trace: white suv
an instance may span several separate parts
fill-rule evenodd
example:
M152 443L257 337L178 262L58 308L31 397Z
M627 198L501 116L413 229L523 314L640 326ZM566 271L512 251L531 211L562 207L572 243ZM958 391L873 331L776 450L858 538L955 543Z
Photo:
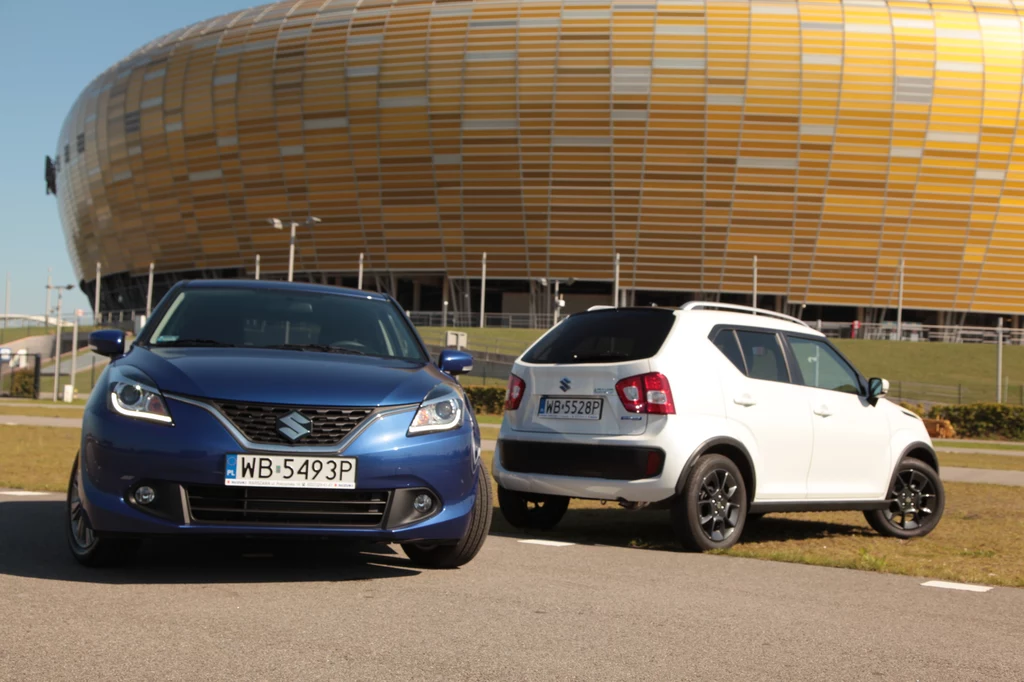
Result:
M792 317L761 309L695 301L680 308L598 308L566 318L532 345L514 364L493 465L502 513L514 527L550 529L562 519L571 497L615 501L630 509L656 504L669 509L677 538L687 550L727 549L738 541L746 522L770 512L826 510L863 510L869 523L880 533L902 538L924 536L936 526L944 509L944 489L938 474L938 461L924 425L917 416L884 399L889 384L883 379L865 379L823 335Z

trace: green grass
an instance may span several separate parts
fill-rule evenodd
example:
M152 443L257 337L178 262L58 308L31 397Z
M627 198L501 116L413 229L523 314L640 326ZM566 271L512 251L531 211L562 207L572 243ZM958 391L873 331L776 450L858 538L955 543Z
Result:
M0 483L0 487L17 488L30 490L65 491L74 457L80 446L80 429L21 426L0 426Z
M966 344L835 339L834 343L866 376L880 376L889 380L891 385L890 397L894 400L940 402L995 402L996 348L994 344ZM546 330L480 328L451 328L467 333L467 348L471 351L493 351L517 356ZM1024 381L1024 346L1003 346L1003 381L1010 380L1009 389L1004 391L1004 403L1021 404ZM443 344L444 328L426 327L419 330L429 344ZM482 380L473 374L465 380L480 385ZM488 377L488 385L504 381Z
M1012 456L962 453L938 451L940 467L947 466L1009 471L1024 471L1024 456Z
M425 342L431 345L444 345L445 331L459 331L467 333L467 349L471 351L492 352L510 355L518 355L543 334L546 330L501 328L475 328L453 327L449 328L433 327L420 327L418 330Z
M42 326L37 327L31 326L27 327L21 326L18 327L10 326L6 329L6 332L3 331L3 322L0 320L0 337L2 337L0 344L7 343L27 337L41 335L47 333ZM53 333L54 328L50 327L50 333ZM80 326L80 333L82 328Z

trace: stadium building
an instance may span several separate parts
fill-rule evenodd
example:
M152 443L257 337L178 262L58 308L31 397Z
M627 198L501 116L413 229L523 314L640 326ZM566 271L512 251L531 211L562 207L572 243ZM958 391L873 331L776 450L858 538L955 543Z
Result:
M48 174L81 287L91 297L101 264L103 311L144 308L150 262L155 264L156 297L183 277L254 277L258 256L263 279L285 277L289 234L272 229L267 219L322 222L297 228L296 279L354 285L363 253L366 287L392 291L409 310L478 310L482 255L487 252L487 312L549 311L551 287L557 281L570 309L612 301L616 253L624 298L637 304L671 304L697 297L749 303L756 255L759 304L834 319L892 319L898 305L902 264L905 319L942 323L1024 312L1024 139L1019 132L1024 52L1020 3L1007 2L631 0L408 1L287 0L198 23L153 41L97 77L77 99L63 126Z

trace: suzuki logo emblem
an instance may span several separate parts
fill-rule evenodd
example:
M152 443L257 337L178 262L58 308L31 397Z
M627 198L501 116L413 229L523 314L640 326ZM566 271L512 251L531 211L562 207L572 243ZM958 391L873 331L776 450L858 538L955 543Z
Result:
M311 433L311 421L296 410L277 420L276 426L279 433L290 441L295 442Z
M567 392L571 387L571 383L570 379L566 378L562 378L560 382L560 387L563 392Z

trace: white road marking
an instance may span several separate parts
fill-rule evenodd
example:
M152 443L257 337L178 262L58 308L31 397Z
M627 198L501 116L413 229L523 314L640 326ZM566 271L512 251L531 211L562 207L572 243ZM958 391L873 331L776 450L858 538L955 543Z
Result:
M556 547L564 547L573 545L576 543L556 541L535 539L527 539L525 540L519 540L520 543Z
M992 587L948 582L942 581L929 581L921 584L922 586L948 589L975 592L987 592L992 590Z
M47 493L31 491L0 491L0 495L19 496L33 496L46 495Z

